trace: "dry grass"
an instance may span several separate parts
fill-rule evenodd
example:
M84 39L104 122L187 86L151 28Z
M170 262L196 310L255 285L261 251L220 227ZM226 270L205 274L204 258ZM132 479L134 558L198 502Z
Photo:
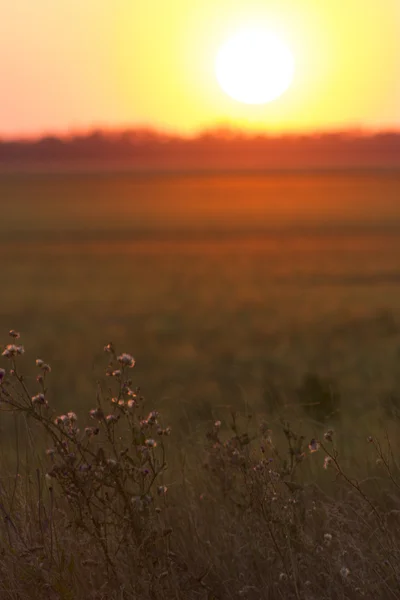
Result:
M201 447L194 440L183 445L155 409L149 410L139 389L133 387L131 376L134 360L129 354L117 354L112 344L106 345L105 376L98 384L96 402L82 425L73 411L58 416L49 402L49 379L54 377L50 366L38 358L36 382L31 390L19 364L24 351L17 332L11 331L12 342L2 349L7 368L1 371L0 405L15 428L14 472L8 477L5 463L0 487L1 535L0 560L0 596L5 599L119 599L124 598L175 599L292 598L296 599L397 598L400 581L400 471L396 459L398 448L382 430L382 438L365 432L363 445L357 444L359 455L342 455L341 433L301 417L304 407L292 406L290 410L297 423L293 429L286 419L276 417L268 423L247 413L240 416L233 410L210 426ZM324 382L305 382L301 393L317 386L320 399L324 400Z

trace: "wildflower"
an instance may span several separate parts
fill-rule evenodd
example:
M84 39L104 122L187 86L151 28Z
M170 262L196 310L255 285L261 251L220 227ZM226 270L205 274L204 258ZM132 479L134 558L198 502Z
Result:
M119 377L121 375L121 371L119 370L115 370L111 372L111 376L115 377Z
M110 415L107 415L105 419L106 419L107 424L110 424L118 421L118 417L112 414L108 414Z
M325 533L324 536L324 543L326 546L330 546L332 539L332 535L328 533Z
M150 412L147 418L147 423L150 425L155 424L157 423L157 419L159 415L160 414L156 411L151 411L153 412Z
M36 378L36 379L39 384L43 384L44 380L43 376L42 375L38 375Z
M168 490L167 486L163 485L159 486L158 485L157 491L158 495L166 495L166 494Z
M149 447L150 448L155 448L157 446L157 442L153 439L148 439L146 440L145 441L145 446Z
M35 404L41 405L45 404L45 395L42 393L40 393L32 397L32 403Z
M221 425L221 421L220 420L216 420L218 421L215 421L214 426L216 429L220 429Z
M77 417L76 413L72 412L68 412L67 415L70 421L72 422L76 422L78 420Z
M36 366L40 368L43 367L44 363L45 364L43 360L39 359L36 359Z
M9 336L15 339L19 339L20 337L20 333L14 330L10 330L9 332Z
M350 570L346 567L343 566L340 570L340 574L343 579L346 579L350 573Z
M310 442L308 446L311 453L318 451L320 446L319 442L318 442L314 437Z
M118 361L122 366L126 367L133 368L135 364L135 360L130 354L124 353L118 357Z
M373 437L372 436L368 436L367 441L370 443L374 442L373 441Z
M41 367L44 373L49 373L51 372L51 368L50 365L45 363L45 364L41 365L43 366Z
M100 420L104 417L104 414L101 408L98 408L90 410L89 414L91 418L95 419Z
M23 345L19 346L12 344L8 344L2 354L2 356L6 358L12 358L18 355L22 355L25 351Z
M69 419L67 415L64 414L57 417L56 417L55 421L54 421L56 425L60 425L60 424L64 425L68 423L69 421Z
M332 429L329 429L328 431L324 433L324 439L327 441L332 442L333 440L333 433L334 433Z
M324 459L323 467L326 471L327 470L329 466L330 466L332 462L332 458L330 456L326 456Z
M136 404L135 400L131 399L129 400L128 400L126 405L128 409L132 409L134 408Z
M113 346L112 343L108 343L108 344L104 346L104 352L108 353L112 353L114 349L113 350Z
M46 450L46 455L49 456L53 456L56 452L56 450L54 448L50 448Z

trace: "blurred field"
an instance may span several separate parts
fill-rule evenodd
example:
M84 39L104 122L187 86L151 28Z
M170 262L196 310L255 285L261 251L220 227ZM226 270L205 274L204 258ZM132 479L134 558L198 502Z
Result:
M135 381L152 402L171 414L179 410L189 421L212 418L219 405L248 403L266 412L296 398L295 391L309 371L335 380L343 400L340 411L360 419L383 413L386 417L397 407L395 395L400 392L400 173L348 173L245 175L193 175L63 174L2 175L0 179L0 240L1 274L0 330L5 344L8 328L22 330L25 347L53 365L52 404L64 408L80 405L83 410L94 405L96 380L104 363L102 347L111 339L121 351L132 352L137 359ZM272 390L281 389L279 398Z

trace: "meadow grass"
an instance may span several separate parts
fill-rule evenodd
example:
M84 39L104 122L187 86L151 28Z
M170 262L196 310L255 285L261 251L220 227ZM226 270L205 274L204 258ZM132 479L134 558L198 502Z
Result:
M2 360L0 428L1 598L152 598L233 598L398 598L398 421L400 410L399 350L400 346L399 305L400 241L387 224L397 221L398 174L246 177L43 176L1 176L0 181L1 332L13 326L23 331L24 356L14 347ZM298 201L299 229L278 236L275 232L254 233L254 226L284 219ZM335 214L354 226L366 215L360 231L301 230L308 217L335 221ZM115 352L108 342L134 351L137 361L133 370ZM378 214L382 222L373 232L368 229ZM51 374L44 363L34 366L37 358L51 361ZM10 346L20 347L20 339L9 339ZM326 198L326 213L317 202Z
M36 379L26 378L20 366L26 352L15 330L2 352L6 367L0 371L2 420L7 419L14 432L15 453L4 452L0 487L1 535L0 564L1 598L185 599L266 598L324 599L397 598L400 581L400 472L397 458L399 449L395 421L390 428L362 431L356 424L348 434L358 437L356 446L343 437L340 420L334 420L336 397L329 381L310 375L303 383L297 404L263 417L251 415L249 405L241 415L232 407L220 408L221 418L208 423L203 441L197 436L182 442L182 435L172 429L154 406L149 405L131 379L136 360L128 353L118 353L110 342L104 348L104 373L97 383L94 404L87 414L78 418L72 401L69 411L59 415L50 402L51 380L57 376L47 362L36 358ZM336 422L334 428L321 421Z

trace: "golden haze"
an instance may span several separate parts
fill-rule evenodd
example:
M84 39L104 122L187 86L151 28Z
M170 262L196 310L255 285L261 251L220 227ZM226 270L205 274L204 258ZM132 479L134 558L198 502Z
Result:
M45 0L22 0L5 5L0 30L0 52L8 58L0 67L0 77L6 82L0 114L0 131L4 134L50 132L99 126L120 127L143 124L188 133L204 128L227 124L250 130L277 131L361 127L366 128L399 127L400 87L398 83L400 56L397 50L397 34L400 22L400 3L396 0L342 0L328 3L317 0L247 0L203 0L195 3L184 0L149 0L145 2L92 0L58 0L56 7ZM219 87L214 74L215 57L222 43L240 29L255 24L263 26L280 36L293 52L296 63L295 81L288 92L278 100L258 107L242 105L226 96Z

